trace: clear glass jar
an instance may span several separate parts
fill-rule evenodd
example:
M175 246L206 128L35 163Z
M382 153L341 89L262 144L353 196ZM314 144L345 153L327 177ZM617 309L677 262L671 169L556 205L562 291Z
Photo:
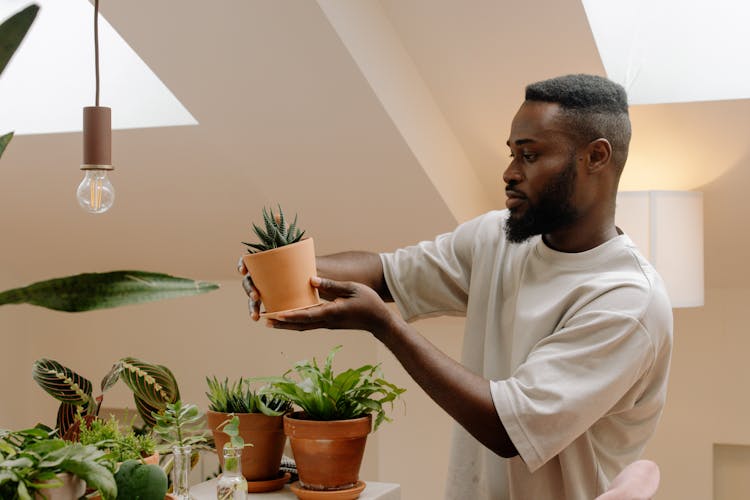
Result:
M223 458L224 468L217 481L217 496L218 500L245 500L247 494L248 486L247 482L242 473L241 462L242 448L236 448L227 444L223 450Z
M189 486L189 482L188 478L191 466L192 447L188 446L173 446L174 465L173 470L173 491L172 495L178 500L190 500Z

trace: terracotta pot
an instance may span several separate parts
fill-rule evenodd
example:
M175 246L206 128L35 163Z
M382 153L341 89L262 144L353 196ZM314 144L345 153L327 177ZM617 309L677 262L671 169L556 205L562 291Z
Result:
M76 499L80 497L85 493L86 483L81 479L79 477L69 473L62 473L57 474L57 478L63 482L63 485L58 487L41 490L48 500L65 500ZM40 500L44 498L38 491L35 495L35 500Z
M313 306L320 302L318 291L310 285L310 278L317 276L314 244L312 238L306 238L296 243L258 253L243 255L243 261L259 292L267 313L298 309Z
M289 439L297 466L300 482L304 488L314 490L336 490L352 488L357 484L359 471L364 453L367 436L371 430L372 419L370 415L356 419L331 421L317 421L304 419L304 412L296 412L284 417L284 430Z
M239 432L246 444L250 443L254 446L248 446L243 449L241 459L242 475L249 481L264 481L278 478L282 455L286 441L286 437L284 433L282 416L269 416L259 413L235 413L239 420ZM222 451L225 443L229 441L227 434L217 429L221 424L229 419L231 414L212 411L208 410L207 415L208 428L212 431L220 463L223 470L223 456Z

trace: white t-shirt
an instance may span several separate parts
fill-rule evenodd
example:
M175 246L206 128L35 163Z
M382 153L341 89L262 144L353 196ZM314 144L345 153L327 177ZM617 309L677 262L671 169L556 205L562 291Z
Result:
M446 493L447 499L464 500L592 499L604 491L617 472L639 457L653 431L664 406L672 341L672 312L663 282L626 235L620 235L589 251L567 254L550 249L538 235L521 244L507 243L503 228L508 211L493 211L459 226L454 232L438 236L435 240L381 255L386 282L404 318L410 321L428 316L454 314L466 316L462 364L491 381L491 393L497 412L520 456L505 460L491 452L457 424L454 433Z

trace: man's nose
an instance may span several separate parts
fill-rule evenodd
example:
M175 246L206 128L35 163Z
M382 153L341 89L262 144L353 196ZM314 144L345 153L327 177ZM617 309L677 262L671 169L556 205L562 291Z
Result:
M523 175L520 168L515 161L511 161L511 162L508 166L504 171L502 176L503 180L507 185L513 182L517 183L523 180Z

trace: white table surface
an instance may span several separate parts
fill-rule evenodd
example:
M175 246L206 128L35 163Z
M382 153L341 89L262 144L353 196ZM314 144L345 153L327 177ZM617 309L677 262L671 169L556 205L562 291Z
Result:
M359 497L360 500L401 500L401 492L399 484L373 482L365 481L366 487ZM190 493L194 500L214 500L217 498L216 493L216 483L217 479L210 480L190 487ZM288 483L283 489L274 492L262 493L247 493L247 499L268 500L294 500L297 498L291 490Z

